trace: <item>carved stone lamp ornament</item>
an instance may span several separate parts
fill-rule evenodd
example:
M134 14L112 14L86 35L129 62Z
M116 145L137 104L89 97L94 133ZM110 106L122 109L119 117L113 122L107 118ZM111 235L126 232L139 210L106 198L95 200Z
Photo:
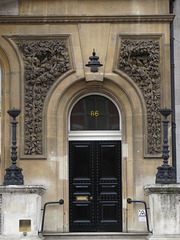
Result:
M23 176L21 172L22 172L22 168L17 167L16 164L17 157L17 153L16 148L17 150L16 141L16 125L19 123L16 121L16 117L20 114L21 110L17 109L12 109L7 111L8 113L13 119L11 122L12 126L12 143L11 150L12 148L11 155L12 165L8 168L6 169L6 173L4 177L4 181L3 185L23 185L24 183Z
M172 110L167 108L163 108L165 109L160 109L160 113L164 116L163 125L164 131L163 148L162 155L163 161L163 165L162 165L157 168L158 170L157 174L156 175L156 183L163 184L169 184L176 183L176 176L174 167L169 165L168 162L169 156L169 152L168 147L169 149L168 140L168 126L169 120L168 122L167 118L172 112Z
M100 67L104 65L102 64L98 61L99 59L98 55L97 57L96 54L95 49L93 49L92 55L94 55L89 57L90 61L89 60L88 64L84 65L91 68L91 72L98 72L98 67Z

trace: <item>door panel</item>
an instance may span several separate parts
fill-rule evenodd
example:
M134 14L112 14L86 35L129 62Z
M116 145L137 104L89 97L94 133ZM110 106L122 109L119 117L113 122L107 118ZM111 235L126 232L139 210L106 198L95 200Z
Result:
M91 162L91 146L90 146L87 144L81 145L83 144L76 145L78 144L74 145L74 155L73 168L74 174L72 175L76 178L90 178ZM80 167L75 167L78 166Z
M121 141L69 141L70 168L70 187L69 185L70 193L69 199L70 219L70 231L122 231L122 220L121 179Z
M100 150L100 176L101 178L105 178L116 177L116 152L115 145L109 145L101 144L101 142L99 146Z

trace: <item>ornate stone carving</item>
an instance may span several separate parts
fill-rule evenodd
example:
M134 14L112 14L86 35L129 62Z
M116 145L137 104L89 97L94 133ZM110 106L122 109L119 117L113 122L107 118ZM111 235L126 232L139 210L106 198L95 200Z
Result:
M24 155L43 155L42 122L42 112L45 99L49 90L54 83L59 77L70 69L70 61L69 54L67 46L67 39L41 39L16 39L15 41L19 48L23 56L25 72L24 75L25 102L24 117L25 120L24 125Z
M121 47L119 59L119 63L118 68L130 76L133 81L137 84L141 91L144 97L146 103L147 113L147 143L148 141L147 152L149 154L157 154L161 152L161 119L159 111L160 107L160 82L159 59L159 40L148 40L126 39L122 39L121 43Z

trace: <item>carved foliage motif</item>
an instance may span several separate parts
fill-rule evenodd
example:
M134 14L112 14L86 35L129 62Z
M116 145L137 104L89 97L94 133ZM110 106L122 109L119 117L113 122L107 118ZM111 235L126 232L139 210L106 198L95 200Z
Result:
M25 107L24 120L25 118L24 126L25 130L24 135L24 155L42 155L43 153L42 124L42 112L45 99L50 88L53 84L63 73L67 72L70 68L70 63L69 54L67 46L67 41L64 39L52 39L48 40L38 39L17 39L15 41L19 48L23 56L25 71L24 75L25 87Z
M160 107L160 82L159 59L159 41L155 40L147 40L123 39L121 43L121 47L119 59L119 63L118 68L130 76L133 81L137 84L141 91L144 97L146 103L147 113L147 137L148 145L147 154L156 154L160 153L161 149L161 119L159 111Z

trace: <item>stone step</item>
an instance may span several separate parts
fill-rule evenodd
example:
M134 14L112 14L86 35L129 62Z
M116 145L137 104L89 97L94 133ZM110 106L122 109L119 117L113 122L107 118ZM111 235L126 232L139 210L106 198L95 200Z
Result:
M46 232L42 234L44 235L45 240L100 240L104 239L109 240L131 240L146 240L146 239L149 234L150 233L145 232L137 233L113 233L115 232L109 233L56 233Z

